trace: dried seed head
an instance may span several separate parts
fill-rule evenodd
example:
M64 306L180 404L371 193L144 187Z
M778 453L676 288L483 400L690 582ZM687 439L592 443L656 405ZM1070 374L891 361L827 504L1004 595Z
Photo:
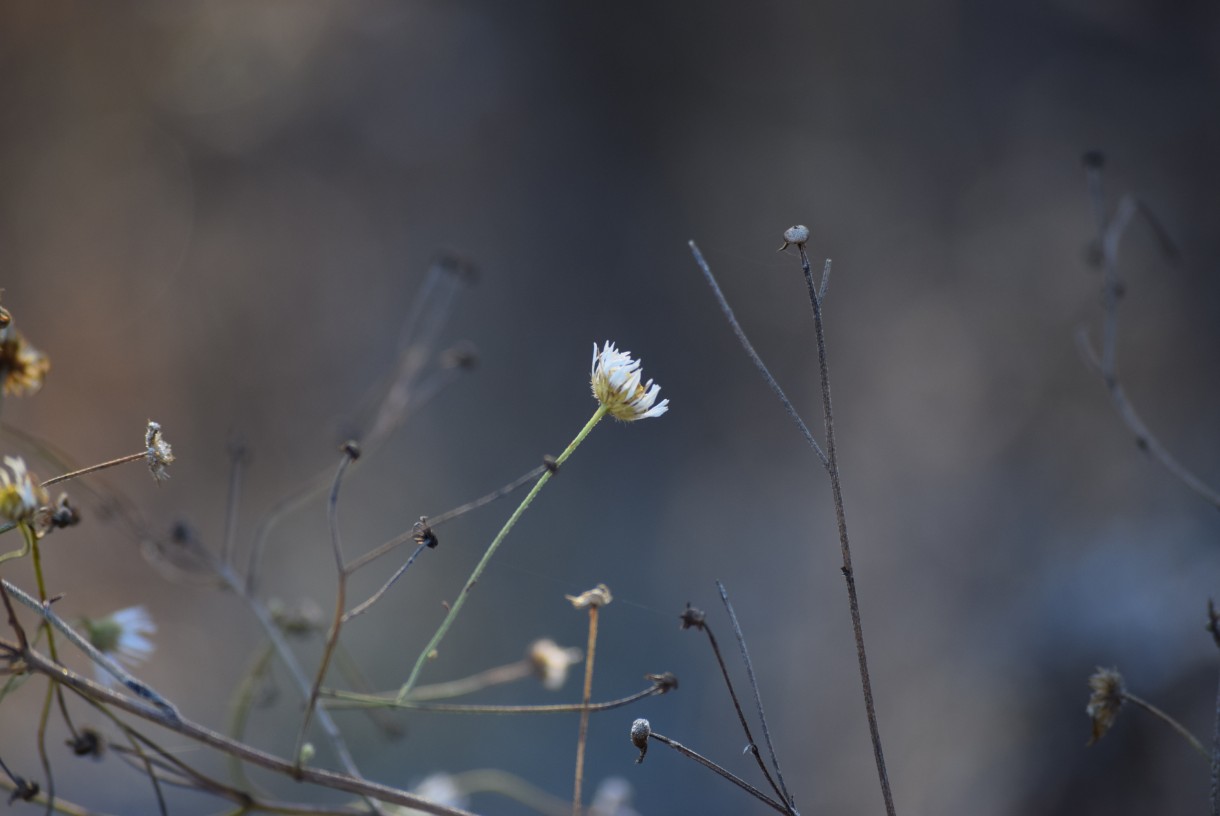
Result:
M631 726L630 733L630 738L633 745L640 751L640 755L636 760L636 764L641 764L647 752L648 744L648 739L651 732L650 722L645 718L635 719Z
M783 238L784 242L778 251L782 251L795 244L798 248L803 246L808 241L810 234L809 229L803 225L795 225L785 230L783 234Z
M645 675L645 679L655 684L662 694L667 692L678 689L679 685L678 678L671 671L658 674L649 674Z
M3 394L18 396L35 394L42 387L50 367L49 358L29 344L17 330L10 327L3 330L4 334L0 342L0 377L3 383Z
M171 445L164 439L160 424L149 419L147 427L145 440L146 448L146 457L149 468L155 480L159 482L169 478L167 467L175 460Z
M604 584L598 584L600 585L577 596L565 595L565 598L577 609L583 609L591 606L600 607L608 605L612 600L612 595L608 587Z
M701 610L694 607L688 602L684 611L680 616L681 623L679 627L683 630L691 628L702 630L705 624L705 613Z
M431 549L435 549L439 545L439 540L432 528L428 525L426 516L421 516L419 521L414 524L413 529L413 537L417 544L424 545Z
M1124 702L1125 688L1122 676L1116 669L1098 668L1088 681L1092 693L1085 709L1092 721L1092 734L1088 744L1095 744L1113 725Z
M551 639L540 639L531 644L527 657L533 667L535 675L540 679L547 690L559 690L566 681L570 667L581 662L583 658L583 652L578 648L571 647L567 648L561 647Z
M96 759L101 759L105 749L105 741L101 734L92 728L85 727L72 739L68 740L67 744L76 756L90 756Z

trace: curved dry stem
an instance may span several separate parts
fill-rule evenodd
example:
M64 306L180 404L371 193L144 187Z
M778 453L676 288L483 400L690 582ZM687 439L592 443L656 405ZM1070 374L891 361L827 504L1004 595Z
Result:
M297 769L293 762L233 740L185 718L175 718L160 709L122 695L57 664L42 653L32 649L21 650L14 644L0 641L0 645L13 652L19 652L28 671L46 676L81 696L126 712L198 743L235 756L242 760L279 774L313 785L340 791L390 804L399 804L439 816L473 816L469 812L439 804L407 792L351 775L309 767Z

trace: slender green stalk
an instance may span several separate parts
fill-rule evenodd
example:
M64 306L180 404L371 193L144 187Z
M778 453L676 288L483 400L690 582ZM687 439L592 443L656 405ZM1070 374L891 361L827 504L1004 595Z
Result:
M396 701L400 704L405 701L416 683L425 663L434 653L456 618L470 592L481 576L497 549L543 487L550 479L555 471L549 468L539 479L493 540L474 570L434 635L417 659L407 680L400 689ZM556 460L556 469L562 465L607 413L608 409L605 405L600 405L591 418L563 452Z

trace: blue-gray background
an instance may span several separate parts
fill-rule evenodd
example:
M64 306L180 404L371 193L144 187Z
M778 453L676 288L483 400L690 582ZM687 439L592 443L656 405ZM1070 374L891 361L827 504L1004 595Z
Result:
M508 539L424 680L437 680L513 660L538 635L583 645L585 622L562 598L604 580L618 598L603 614L595 697L629 694L645 672L676 671L680 692L592 719L588 787L613 774L631 780L641 814L764 812L745 796L659 746L637 767L626 729L634 717L756 779L705 644L676 625L685 601L704 607L727 642L712 580L726 580L745 628L788 777L804 813L879 812L827 480L719 318L685 245L698 240L753 339L814 427L819 417L812 329L795 258L775 253L783 228L810 224L812 254L836 259L827 313L846 498L883 737L902 814L1146 813L1199 811L1207 803L1207 765L1161 725L1130 712L1100 746L1086 750L1085 679L1096 665L1118 665L1135 691L1210 734L1217 654L1201 626L1220 563L1218 514L1140 455L1073 347L1074 330L1099 318L1099 275L1085 261L1094 230L1079 159L1087 147L1106 150L1108 192L1136 191L1161 218L1182 252L1171 265L1143 226L1125 241L1121 375L1161 439L1209 483L1220 486L1220 245L1215 227L1220 211L1220 14L1212 4L1071 1L997 4L923 3L563 4L376 2L5 3L0 21L0 282L19 327L54 361L43 392L4 404L4 422L48 438L84 464L139 449L145 419L160 420L180 459L159 490L137 466L109 477L159 531L187 518L213 547L222 538L230 439L244 437L254 452L239 513L243 544L266 509L305 474L334 467L339 437L366 393L392 368L400 327L432 255L454 249L479 264L479 284L461 294L443 339L474 343L481 365L417 414L347 482L341 513L347 548L355 553L511 479L566 444L594 409L586 381L592 342L610 338L639 356L673 403L663 419L598 429ZM120 530L94 515L47 543L52 589L69 617L146 603L160 625L157 654L141 673L197 719L221 726L228 696L262 641L239 601L209 588L167 583ZM408 786L430 772L502 767L563 798L570 791L576 720L408 716L408 737L389 743L348 714L358 761L371 778ZM502 502L442 529L442 541L345 640L379 688L396 687L510 506ZM315 504L276 531L267 591L330 606L335 585L322 512ZM51 734L61 793L115 813L151 812L150 789L115 759L96 766L68 756ZM34 683L0 709L0 756L36 778L32 721L41 696ZM296 701L283 681L278 708L257 714L251 738L276 753L290 752ZM487 695L501 702L576 699L573 683L557 697L528 686ZM471 807L490 814L523 812L502 798L479 797ZM164 742L210 768L215 760L169 735ZM208 813L216 803L186 796L173 812ZM265 779L283 797L309 792Z

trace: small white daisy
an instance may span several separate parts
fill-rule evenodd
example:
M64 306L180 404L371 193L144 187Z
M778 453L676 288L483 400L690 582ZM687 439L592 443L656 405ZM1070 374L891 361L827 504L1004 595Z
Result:
M84 619L81 625L91 645L107 656L133 667L145 661L152 653L155 647L149 637L156 632L156 627L144 606L133 606L118 611L98 620ZM100 684L111 685L115 680L105 669L95 663L94 668L95 677Z
M173 462L175 458L172 452L172 447L164 438L159 423L149 420L146 431L146 456L149 468L155 480L162 481L170 478L166 467Z
M595 342L591 372L591 383L593 395L607 410L609 414L622 421L632 421L649 417L658 417L668 410L668 398L656 404L656 399L660 389L651 379L641 385L640 362L633 359L629 352L620 352L613 343L607 341L600 350Z
M30 521L42 506L49 504L50 500L46 491L32 478L23 459L19 457L6 456L3 461L6 468L0 468L0 517L15 522Z
M465 810L469 805L469 798L462 789L457 779L445 772L437 772L428 776L413 787L412 793L436 804ZM381 804L384 811L392 816L422 816L423 812L406 806Z

